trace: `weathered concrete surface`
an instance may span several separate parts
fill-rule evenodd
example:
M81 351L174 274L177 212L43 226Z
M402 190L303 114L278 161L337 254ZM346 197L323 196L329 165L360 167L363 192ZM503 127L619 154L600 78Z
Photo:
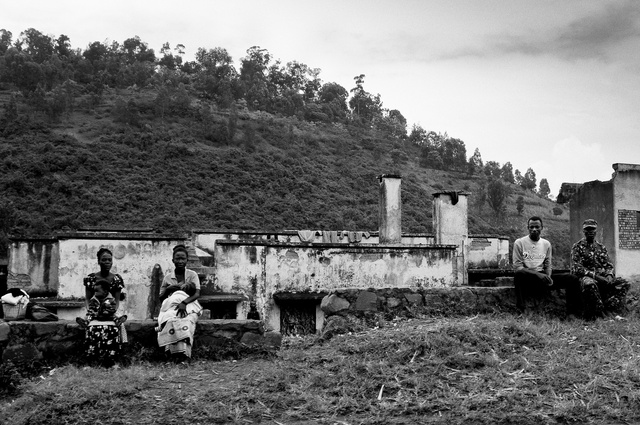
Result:
M299 293L328 291L347 288L361 289L372 288L407 288L448 287L458 285L454 246L351 246L347 248L332 244L307 245L288 243L254 241L217 241L215 254L216 262L214 287L206 290L225 293L239 293L245 295L247 307L240 310L246 311L250 302L254 302L261 318L266 318L269 328L278 331L280 327L279 309L273 298L274 293L289 292Z
M575 243L584 237L583 233L582 224L585 219L592 218L598 220L598 226L596 239L605 245L608 249L611 257L615 262L615 230L616 224L614 218L613 180L605 182L597 181L588 182L582 185L578 191L573 195L570 206L570 233L571 243Z
M501 237L476 235L470 235L467 247L467 267L479 269L490 268L500 269L509 267L509 239L505 237Z
M446 192L437 192L433 194L433 225L436 244L449 244L457 246L456 255L456 268L457 274L456 279L460 285L468 283L467 277L468 261L468 246L471 242L468 237L468 193L460 192Z
M436 244L450 244L458 246L459 249L463 249L465 240L469 234L467 217L468 207L468 193L460 192L453 196L448 192L438 192L433 194L434 198L433 203L433 224Z
M24 290L30 294L39 294L47 296L58 293L58 280L59 250L56 238L42 239L44 238L21 241L13 241L9 248L9 260L7 282L7 288L19 288Z
M592 218L598 220L598 226L596 239L605 245L616 268L616 275L630 279L635 279L639 274L637 266L640 260L640 165L617 163L612 165L615 171L611 180L605 182L595 181L583 183L571 198L570 209L570 233L572 242L576 242L583 237L582 228L582 223L585 219Z
M84 335L84 331L74 322L69 321L47 322L18 321L10 322L0 321L0 345L1 357L3 361L10 360L16 362L27 362L39 359L61 359L78 357L81 352ZM197 323L194 346L212 346L231 340L239 343L248 342L251 347L278 348L281 342L281 335L274 333L265 333L262 322L254 320L202 320ZM156 322L152 320L132 321L126 323L129 342L128 346L139 346L160 350L157 346L157 334L155 330Z
M401 220L402 205L401 200L401 178L397 175L382 175L378 177L380 182L379 189L380 194L379 199L379 239L381 244L400 244L402 239Z
M89 239L72 238L59 240L59 281L58 296L62 298L73 297L84 297L85 292L83 284L83 279L86 275L99 270L96 254L101 247L109 248L113 253L113 263L112 272L120 274L125 282L126 299L121 305L121 314L127 314L131 320L142 320L148 318L148 302L150 295L151 282L155 266L159 265L163 272L173 269L172 258L172 248L185 240L175 239L140 240L130 239Z
M197 253L201 258L205 266L213 266L213 256L215 252L216 241L220 240L227 241L236 241L240 240L253 241L273 241L299 243L302 242L297 231L264 232L246 231L220 231L196 229L193 233L193 238L194 244L197 249ZM401 237L401 244L408 245L421 245L434 244L434 236L430 234L420 233L404 233ZM378 245L380 242L379 231L370 231L360 239L359 244ZM337 230L338 234L338 244L347 245L353 243L342 233L346 230ZM306 243L324 243L321 231L316 231L312 239Z
M617 275L629 278L635 278L640 272L637 267L640 262L640 165L634 164L613 164L615 172L613 179L614 185L615 236L616 242L614 250L616 270Z

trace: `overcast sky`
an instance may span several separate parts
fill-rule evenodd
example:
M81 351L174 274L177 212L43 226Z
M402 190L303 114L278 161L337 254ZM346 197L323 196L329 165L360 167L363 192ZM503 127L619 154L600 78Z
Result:
M153 1L131 0L126 1L24 0L2 4L0 27L13 32L14 40L28 27L56 37L62 34L69 36L73 47L84 49L92 41L121 41L137 35L158 53L163 43L186 45L185 60L193 60L197 48L223 47L232 55L236 68L249 47L259 45L284 63L295 60L322 70L320 76L324 82L337 82L348 90L354 87L353 76L366 74L364 89L381 97L385 108L400 110L411 124L464 140L469 157L479 147L484 161L510 162L523 173L531 166L539 180L546 177L555 197L561 183L611 179L612 163L640 163L640 1L630 0L499 0L365 0L285 0L219 1L211 0Z

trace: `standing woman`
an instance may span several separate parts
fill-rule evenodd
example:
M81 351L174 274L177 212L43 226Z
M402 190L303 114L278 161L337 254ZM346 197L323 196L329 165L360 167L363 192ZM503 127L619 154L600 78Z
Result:
M92 321L86 329L85 334L86 354L89 359L106 365L112 365L120 356L121 346L122 342L126 342L126 333L122 319L118 324L112 321ZM94 286L98 280L105 280L109 282L109 293L114 297L116 312L119 307L122 289L124 288L124 282L121 276L118 274L111 273L113 261L113 254L108 248L100 248L97 254L98 264L100 268L99 272L90 274L84 278L85 294L85 304L88 310L89 305L89 301L95 294ZM127 316L123 316L125 321Z
M175 267L174 271L169 273L164 277L159 294L159 298L162 303L158 319L158 343L160 347L165 347L165 351L170 352L174 360L179 362L191 358L191 351L193 343L196 322L203 309L197 300L200 295L200 282L197 273L192 270L186 268L189 253L184 245L177 245L173 250L172 261Z

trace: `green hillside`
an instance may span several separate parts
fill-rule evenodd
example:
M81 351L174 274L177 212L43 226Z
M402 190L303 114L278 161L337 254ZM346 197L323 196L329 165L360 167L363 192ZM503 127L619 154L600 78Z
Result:
M439 190L463 190L471 193L469 222L471 233L505 235L513 239L526 233L526 217L537 214L544 219L545 234L555 246L555 268L568 266L568 210L533 192L516 169L516 179L502 178L499 164L489 160L486 164L467 159L465 142L415 126L407 136L406 122L399 111L383 109L380 98L363 90L361 77L347 102L346 90L332 83L307 87L313 79L303 77L296 94L277 89L260 98L247 75L247 58L243 58L237 88L214 96L203 85L203 75L176 67L171 69L154 57L155 68L132 85L127 74L137 67L149 71L136 59L126 62L126 55L115 47L121 66L112 82L107 76L110 68L97 66L78 76L90 49L62 59L67 78L53 81L50 86L26 83L10 72L17 59L45 70L62 56L37 61L24 45L21 51L9 46L0 59L0 234L45 235L57 230L87 227L150 227L159 232L187 231L194 228L252 230L327 229L378 230L378 174L393 173L402 175L403 232L431 232L432 193ZM506 200L491 208L491 200L481 203L491 182L497 181ZM177 85L158 83L158 74L169 73L181 82ZM266 67L256 75L267 76L265 81L274 84L273 69ZM519 214L516 201L521 195L524 203ZM281 76L294 75L283 66ZM98 94L94 87L98 76L101 84ZM342 93L336 99L327 93Z

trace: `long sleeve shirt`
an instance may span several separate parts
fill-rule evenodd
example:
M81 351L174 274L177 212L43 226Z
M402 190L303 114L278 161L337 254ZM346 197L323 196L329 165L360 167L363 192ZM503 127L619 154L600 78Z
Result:
M529 236L525 236L516 240L513 247L512 256L513 264L516 270L525 268L545 273L550 276L552 271L552 247L548 240L541 238L537 241L533 241Z
M572 245L571 254L571 273L581 278L591 272L598 274L609 275L614 276L614 267L608 255L606 247L602 244L594 240L590 245L584 238Z

